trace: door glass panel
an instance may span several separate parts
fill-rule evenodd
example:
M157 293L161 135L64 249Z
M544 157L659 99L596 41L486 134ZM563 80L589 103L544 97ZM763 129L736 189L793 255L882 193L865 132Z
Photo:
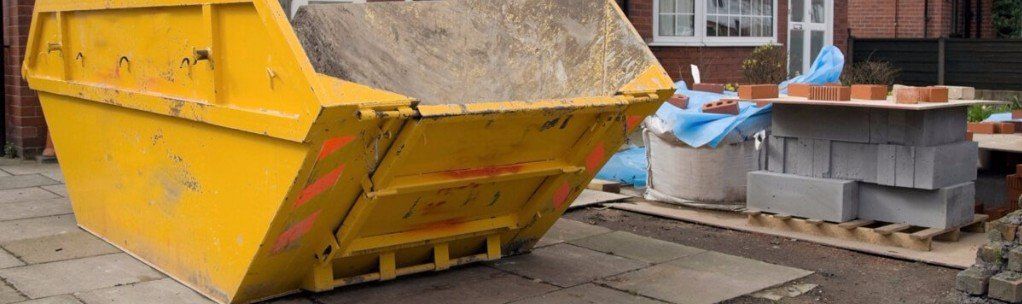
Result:
M804 22L805 4L805 0L791 0L791 6L790 10L791 14L791 22Z
M817 31L813 30L815 31L811 31L810 53L811 57L810 62L814 62L819 53L822 49L824 44L824 39L825 31Z
M788 56L789 62L789 77L801 74L803 66L804 31L800 29L791 29L789 35L790 39Z
M811 19L813 23L825 23L825 4L823 0L812 0L811 12Z

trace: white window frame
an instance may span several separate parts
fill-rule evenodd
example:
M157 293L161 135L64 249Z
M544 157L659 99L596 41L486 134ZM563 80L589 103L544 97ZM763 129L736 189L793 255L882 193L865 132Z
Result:
M695 0L694 36L661 36L659 33L659 20L660 16L659 9L659 0L652 0L653 4L653 42L648 44L651 46L758 46L766 44L772 44L779 45L778 41L778 0L773 0L772 18L773 24L772 37L708 37L706 33L706 0Z

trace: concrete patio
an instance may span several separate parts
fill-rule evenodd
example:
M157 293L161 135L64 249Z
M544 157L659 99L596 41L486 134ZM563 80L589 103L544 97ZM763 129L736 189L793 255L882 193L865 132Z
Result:
M681 245L562 218L531 254L513 257L490 263L453 269L445 272L422 274L391 281L343 288L320 294L302 293L276 300L272 303L392 303L399 301L424 303L714 303L782 284L806 276L811 272ZM77 227L58 165L0 159L0 293L0 303L210 303L207 299Z

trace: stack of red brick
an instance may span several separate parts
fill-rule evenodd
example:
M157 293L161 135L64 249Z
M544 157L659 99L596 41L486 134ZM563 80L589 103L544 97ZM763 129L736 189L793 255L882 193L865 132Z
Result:
M1007 175L1006 179L1007 197L1006 195L1007 202L1003 207L996 209L992 209L982 210L982 213L989 215L989 219L993 220L1002 217L1007 214L1018 210L1022 201L1022 164L1018 164L1016 167L1016 174ZM981 209L981 207L977 205L977 209Z

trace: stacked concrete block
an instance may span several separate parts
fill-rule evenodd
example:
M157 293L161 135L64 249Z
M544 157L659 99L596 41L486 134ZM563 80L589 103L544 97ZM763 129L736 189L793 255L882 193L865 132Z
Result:
M978 143L966 140L966 107L958 107L920 111L890 109L776 104L773 111L772 134L767 142L767 170L772 174L758 173L750 174L748 205L754 209L832 221L844 221L857 218L935 228L951 228L969 223L974 218L975 183L977 176ZM819 185L855 183L856 187L841 188L856 193L843 196L850 199L836 200L827 195L822 200L800 192L804 188L822 189ZM803 184L798 186L773 187L760 196L754 191L755 183L769 185L779 181ZM783 202L777 198L806 203L801 205ZM851 212L834 212L848 209L855 210ZM777 193L788 190L789 194Z
M969 302L986 302L990 300L1004 301L1010 303L1022 303L1022 245L1020 245L1019 225L1022 224L1022 211L1016 211L988 224L987 243L980 247L977 251L976 263L956 276L955 286Z
M853 181L807 177L760 171L748 173L748 207L754 209L770 212L792 214L796 214L800 216L836 222L848 221L854 219L858 208L859 194L858 183Z

